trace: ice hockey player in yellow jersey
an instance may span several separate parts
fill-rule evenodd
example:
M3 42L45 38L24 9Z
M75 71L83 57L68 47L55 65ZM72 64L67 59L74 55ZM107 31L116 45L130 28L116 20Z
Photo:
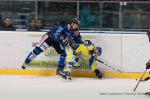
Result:
M89 40L85 40L84 44L78 44L73 47L74 52L70 52L72 53L68 52L67 54L67 58L68 57L66 61L66 67L64 67L68 69L66 70L68 75L69 73L70 75L70 69L69 71L68 67L71 67L72 68L74 64L75 55L72 56L73 53L74 55L74 53L78 56L84 60L88 62L88 64L90 67L95 73L98 78L101 79L103 76L99 69L98 69L96 60L95 60L97 56L100 56L102 52L102 49L99 47L95 47L95 45Z

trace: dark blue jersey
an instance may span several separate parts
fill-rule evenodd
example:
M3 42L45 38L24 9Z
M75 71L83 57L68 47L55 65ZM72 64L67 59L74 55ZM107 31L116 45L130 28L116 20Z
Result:
M71 31L71 37L74 41L75 43L79 44L83 43L80 33L77 29L76 31Z
M56 26L50 29L51 30L47 33L51 39L57 42L63 43L67 43L65 42L66 40L66 38L71 40L73 41L68 43L73 43L69 45L74 45L75 42L75 44L79 44L83 43L81 37L80 32L78 30L74 30L70 29L70 25L69 24L63 27L59 26Z
M53 38L53 40L62 42L62 40L63 40L67 37L68 37L70 32L70 28L69 25L67 25L63 27L59 26L56 26L50 29L51 30L47 33L52 40Z

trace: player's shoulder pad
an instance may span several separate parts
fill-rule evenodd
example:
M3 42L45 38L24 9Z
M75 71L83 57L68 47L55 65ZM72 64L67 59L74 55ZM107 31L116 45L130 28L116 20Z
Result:
M71 28L70 24L67 25L68 30L72 29Z
M60 32L64 29L63 28L59 26L58 29L59 33Z
M56 26L52 28L51 31L51 32L56 33L54 32L58 32L58 33L62 31L62 27L58 26Z
M63 31L66 31L64 32L69 31L70 31L71 28L69 24L63 27Z

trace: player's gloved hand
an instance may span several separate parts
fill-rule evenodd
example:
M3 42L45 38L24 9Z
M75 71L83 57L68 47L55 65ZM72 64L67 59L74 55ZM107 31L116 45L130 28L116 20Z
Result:
M150 62L149 60L146 64L146 69L150 69Z
M65 38L63 41L63 42L65 46L69 46L68 38Z

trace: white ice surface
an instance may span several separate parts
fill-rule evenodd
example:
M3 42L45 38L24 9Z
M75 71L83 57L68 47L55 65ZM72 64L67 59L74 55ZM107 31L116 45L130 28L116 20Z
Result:
M106 78L101 80L94 78L73 78L71 82L64 81L63 79L58 77L40 76L19 76L1 75L0 78L0 99L120 99L146 99L150 98L150 97L143 95L142 93L149 91L150 87L150 81L145 82L141 82L136 91L137 92L133 92L134 87L137 83L137 81L133 79L122 79ZM121 95L111 95L117 93ZM137 94L141 93L142 95ZM101 95L104 94L106 95Z

